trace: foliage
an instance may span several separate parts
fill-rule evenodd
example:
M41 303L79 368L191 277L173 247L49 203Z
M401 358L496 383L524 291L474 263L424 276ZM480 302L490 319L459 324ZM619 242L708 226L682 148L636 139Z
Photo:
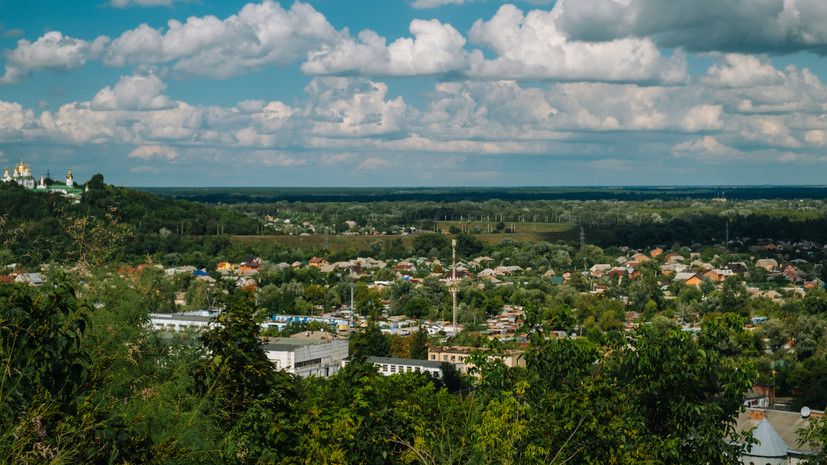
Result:
M295 396L293 379L283 371L277 371L266 355L259 339L259 326L256 320L256 308L253 294L243 289L231 289L225 298L223 310L216 319L220 325L202 334L200 339L210 355L196 373L198 393L205 396L214 406L213 416L224 432L221 455L245 463L276 462L283 456L285 447L295 442L297 432L291 427L294 413L290 405Z

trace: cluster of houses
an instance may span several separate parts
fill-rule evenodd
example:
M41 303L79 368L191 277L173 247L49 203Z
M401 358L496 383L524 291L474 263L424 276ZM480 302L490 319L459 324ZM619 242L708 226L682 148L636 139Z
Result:
M284 218L274 217L270 215L266 215L264 218L264 222L265 226L280 234L295 235L310 235L316 233L316 227L311 223L306 221L302 222L294 222L294 220L290 218Z

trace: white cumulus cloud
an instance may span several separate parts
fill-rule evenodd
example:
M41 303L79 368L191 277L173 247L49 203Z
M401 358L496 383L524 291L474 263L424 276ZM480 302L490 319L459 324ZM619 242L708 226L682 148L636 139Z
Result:
M177 151L169 147L157 145L151 145L149 146L141 146L131 151L128 156L130 158L138 158L146 160L155 157L165 158L170 161L178 156Z
M334 41L338 34L321 13L317 12L312 6L297 1L287 11L274 1L264 0L261 4L246 4L239 13L222 20L213 16L191 17L184 23L173 20L168 21L166 30L152 28L145 24L124 33L113 41L106 53L105 64L121 66L127 63L142 63L146 64L174 62L172 67L175 76L180 78L197 77L224 79L268 66L285 66L304 56L320 44Z
M669 58L664 57L651 39L626 37L597 42L573 41L558 26L559 12L554 9L550 11L533 10L525 14L513 5L507 4L500 7L496 14L488 21L477 20L469 33L470 42L488 47L498 55L492 60L482 59L479 54L468 75L483 78L627 81L656 81L679 82L686 78L686 68L685 57L679 53Z
M400 131L404 124L407 106L401 96L391 100L386 100L388 89L387 84L361 79L327 77L323 78L315 78L305 90L310 96L305 111L306 117L313 126L313 133L322 136L356 137L394 133Z
M106 87L97 93L91 103L93 109L100 110L154 110L171 108L176 105L168 97L162 94L166 89L166 84L153 74L146 76L122 76L114 88Z
M724 54L721 59L721 63L714 64L707 70L707 74L704 78L705 84L730 87L753 87L759 85L768 85L777 84L783 81L783 73L775 68L768 58L739 54Z
M309 74L339 74L351 72L368 75L381 76L413 76L439 74L464 70L467 66L468 54L463 48L466 42L465 38L451 25L442 23L437 20L413 20L410 24L409 29L414 38L399 38L386 47L386 41L374 32L367 30L360 33L357 38L343 37L338 42L324 46L310 53L306 62L302 64L302 71Z
M16 49L5 51L5 72L0 80L1 84L11 84L19 82L31 76L33 72L46 70L55 71L69 71L81 67L89 60L96 59L100 57L110 39L105 36L99 36L91 42L66 36L58 31L52 31L45 34L34 42L24 39L18 40Z

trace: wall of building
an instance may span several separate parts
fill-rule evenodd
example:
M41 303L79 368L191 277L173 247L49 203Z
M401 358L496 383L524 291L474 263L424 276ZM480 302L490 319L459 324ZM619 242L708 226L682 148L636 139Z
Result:
M342 366L342 361L346 359L349 354L348 341L344 338L315 344L296 344L286 350L266 350L269 359L276 365L277 369L282 369L302 377L316 376L325 377L336 374ZM289 344L289 341L279 341L280 345Z

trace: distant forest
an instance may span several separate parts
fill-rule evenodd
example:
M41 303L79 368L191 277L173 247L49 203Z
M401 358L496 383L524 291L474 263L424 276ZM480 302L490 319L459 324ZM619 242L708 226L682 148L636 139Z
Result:
M174 187L154 188L133 188L164 197L214 204L293 202L342 202L413 201L452 202L463 201L482 202L490 200L519 201L548 200L615 200L622 201L708 199L722 196L735 200L780 199L827 199L827 186L705 186L701 187L421 187L351 188L317 187L288 188L264 187L178 188Z

